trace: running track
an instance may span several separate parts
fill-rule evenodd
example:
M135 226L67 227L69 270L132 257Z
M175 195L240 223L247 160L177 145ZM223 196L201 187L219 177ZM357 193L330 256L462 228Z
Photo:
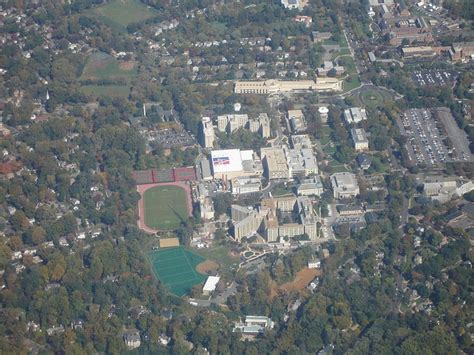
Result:
M186 196L188 208L188 216L192 216L192 212L193 208L192 209L191 189L189 185L183 182L170 182L168 183L157 183L149 184L137 185L137 190L141 197L138 203L138 227L144 231L148 233L154 234L158 231L146 226L144 218L144 192L149 189L153 187L160 186L176 186L184 189L186 193Z

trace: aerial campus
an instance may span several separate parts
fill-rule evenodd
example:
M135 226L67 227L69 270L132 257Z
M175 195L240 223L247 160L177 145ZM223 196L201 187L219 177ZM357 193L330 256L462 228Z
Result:
M472 354L474 338L472 284L474 217L474 1L464 0L180 0L3 1L0 7L0 309L0 353L125 353L192 354Z
M179 295L189 295L193 287L191 305L204 306L214 302L218 295L232 289L234 282L217 261L217 268L206 269L207 281L200 275L188 278L194 271L186 270L182 281L179 275L182 269L170 267L164 270L159 266L159 253L168 253L167 248L184 244L193 249L215 249L217 244L231 246L235 261L232 267L252 272L263 266L262 260L269 254L283 255L307 246L313 251L307 260L306 269L321 269L320 259L328 256L327 245L348 237L383 219L387 212L390 193L386 174L414 174L419 196L442 202L461 197L474 189L473 180L457 176L447 176L440 171L440 164L447 162L474 163L467 135L459 128L451 111L445 107L410 109L397 113L390 124L390 129L400 131L394 136L380 136L389 134L380 112L384 102L402 98L394 91L364 82L355 94L344 79L345 67L334 61L326 61L315 72L315 80L268 78L264 71L257 71L256 79L234 81L233 87L234 100L227 110L209 111L197 121L196 140L199 145L199 153L193 165L162 170L154 169L135 171L134 175L141 197L138 210L140 228L159 237L161 251L152 252L159 278L172 289L180 289ZM413 77L418 85L454 83L452 78L459 76L449 71L414 71ZM358 44L351 33L344 33L356 73L375 61L373 52L369 52L367 61L352 57ZM173 233L189 216L199 215L200 225L185 242ZM428 47L403 46L401 52L408 65L414 58L423 57ZM414 198L405 196L398 220L401 224L409 222L408 210ZM319 272L310 272L302 285L311 290L318 284ZM262 327L236 325L248 337L263 332ZM399 17L400 6L391 9L383 4L379 8L383 19L391 18L384 11ZM390 143L402 136L406 144L397 152ZM245 104L250 99L260 97L264 99L262 106ZM312 42L324 41L322 32L311 32ZM222 271L226 276L226 285L216 292ZM254 140L250 143L241 140L245 134ZM308 99L315 96L320 98L316 104ZM341 105L337 99L346 101Z

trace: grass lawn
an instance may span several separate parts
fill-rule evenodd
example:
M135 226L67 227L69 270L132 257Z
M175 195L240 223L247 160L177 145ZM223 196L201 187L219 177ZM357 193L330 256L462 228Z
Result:
M229 254L230 250L229 246L225 245L218 245L210 248L194 249L193 250L196 254L200 255L205 258L216 262L220 265L219 269L219 273L223 276L232 276L231 268L237 268L241 258L232 256Z
M326 135L322 136L320 140L321 144L322 145L324 146L330 142L331 140L329 136L330 135Z
M154 274L165 286L169 288L172 293L180 297L190 293L192 287L205 281L207 276L196 271L196 266L207 259L183 247L175 247L157 250L148 254L148 258L152 267Z
M348 55L348 56L341 57L341 58L339 61L340 64L344 65L345 70L349 75L356 74L357 72L354 60L352 57L353 56Z
M272 190L272 195L276 196L280 196L287 195L293 193L293 192L292 188L285 187L282 185L276 185Z
M329 155L333 155L336 151L336 147L334 146L335 147L326 146L323 150L323 152Z
M330 164L333 172L336 173L343 172L347 172L347 170L344 166L339 164L338 162L332 161Z
M103 6L96 7L88 12L93 16L98 17L111 27L124 31L129 24L142 22L156 15L156 10L150 8L136 0L114 0Z
M136 63L132 61L120 61L104 53L95 53L89 56L87 63L79 80L116 80L118 79L127 80L136 75L137 73Z
M326 146L331 140L331 129L330 127L326 125L327 126L323 126L322 131L320 142L322 146Z
M360 92L359 96L360 100L363 104L363 105L367 106L371 108L374 108L382 105L384 101L384 96L380 93L374 90L369 90L361 92Z
M345 79L344 82L344 90L342 91L346 92L356 88L360 86L361 84L359 77L356 75L351 75L350 77ZM349 79L351 80L348 80Z
M107 85L103 86L95 85L83 85L80 89L84 94L98 97L102 97L106 96L111 97L127 98L131 89L125 85Z
M341 47L348 47L347 40L346 42L345 37L343 33L340 33L339 40L337 41L333 41L335 40L329 39L324 41L323 44L328 45L338 45Z
M389 171L390 167L388 163L383 163L381 157L380 157L376 155L372 155L370 158L372 162L371 166L368 171L371 173L385 173Z
M187 200L186 191L182 188L176 186L166 185L153 187L145 191L144 195L145 223L149 228L160 230L169 230L178 228L183 221L187 220L188 216Z

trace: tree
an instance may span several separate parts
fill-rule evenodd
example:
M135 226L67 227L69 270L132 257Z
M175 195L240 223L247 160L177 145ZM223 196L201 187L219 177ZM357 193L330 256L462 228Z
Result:
M214 204L214 208L216 216L217 217L223 214L227 214L230 215L230 210L233 199L231 194L220 193L215 196L213 200Z

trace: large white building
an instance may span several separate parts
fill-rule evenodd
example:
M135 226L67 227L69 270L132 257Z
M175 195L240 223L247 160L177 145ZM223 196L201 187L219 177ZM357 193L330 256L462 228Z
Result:
M271 135L271 126L270 119L267 114L268 113L260 113L258 117L250 119L249 122L249 129L251 132L260 134L262 138L269 138Z
M214 146L215 140L214 128L213 127L212 120L208 117L202 117L201 123L200 138L202 146L206 148L211 148Z
M312 240L316 240L318 237L317 218L314 214L312 203L308 197L304 196L297 197L292 194L290 195L262 199L261 203L258 209L236 205L232 205L231 212L233 224L233 232L234 238L238 241L245 237L249 237L259 233L265 237L268 242L277 242L279 238L292 238L296 236L301 236L305 234ZM290 223L279 223L277 216L277 211L284 213L288 213L297 212L298 219Z
M306 130L306 125L304 117L302 110L288 110L287 117L292 130L295 133L300 132Z
M286 179L290 178L290 174L284 150L280 147L271 147L267 148L261 148L261 156L263 163L265 176L270 180L273 179Z
M235 323L234 327L233 332L240 332L244 336L249 337L253 337L257 335L262 334L268 329L273 329L274 323L270 318L262 316L246 316L244 323Z
M307 176L313 174L317 174L318 170L317 161L312 149L306 148L300 149L284 149L286 155L288 168L289 168L289 173L291 177L300 177Z
M263 173L263 168L262 163L256 154L251 150L229 149L224 150L215 150L211 152L211 163L213 175L215 179L231 180L241 176L261 176Z
M262 182L260 177L240 177L232 179L232 194L239 195L239 194L254 193L260 191L262 187Z
M358 129L351 129L351 136L355 150L356 152L360 152L369 150L369 143L365 130L361 128L356 128Z
M300 149L307 148L312 149L312 143L310 138L309 135L305 134L302 134L298 135L291 135L290 137L291 147L294 149Z
M359 195L360 191L356 177L353 173L343 172L341 173L336 173L330 176L331 186L332 184L333 194L334 198L338 199L347 198L351 198L355 197Z
M230 114L226 115L219 115L217 119L217 127L220 132L225 132L232 133L240 128L244 128L247 124L249 120L247 114Z
M248 128L251 132L260 134L264 138L269 138L271 135L271 130L270 119L266 113L261 113L255 118L249 119L248 114L235 114L219 115L217 118L217 127L220 132L226 132L231 134L241 128Z
M233 221L233 235L235 239L240 242L243 238L249 237L257 233L261 225L263 219L263 215L262 215L250 207L245 207L237 205L231 205L231 217Z
M367 120L367 116L366 111L364 108L354 107L344 110L344 118L347 124L358 123Z
M310 178L301 180L298 186L297 187L297 194L306 196L313 195L320 196L323 192L323 185L319 176L315 176Z
M283 92L300 91L335 92L342 91L343 87L343 81L335 78L316 78L316 81L311 80L285 81L273 79L262 81L237 81L235 85L234 92L238 94L269 94Z
M434 177L430 177L425 180L423 187L423 193L427 196L442 203L449 201L453 197L459 197L468 192L474 190L474 184L472 180L464 180L452 178Z
M203 287L202 292L205 295L209 295L213 292L214 292L220 280L220 277L216 276L209 276L206 281Z

